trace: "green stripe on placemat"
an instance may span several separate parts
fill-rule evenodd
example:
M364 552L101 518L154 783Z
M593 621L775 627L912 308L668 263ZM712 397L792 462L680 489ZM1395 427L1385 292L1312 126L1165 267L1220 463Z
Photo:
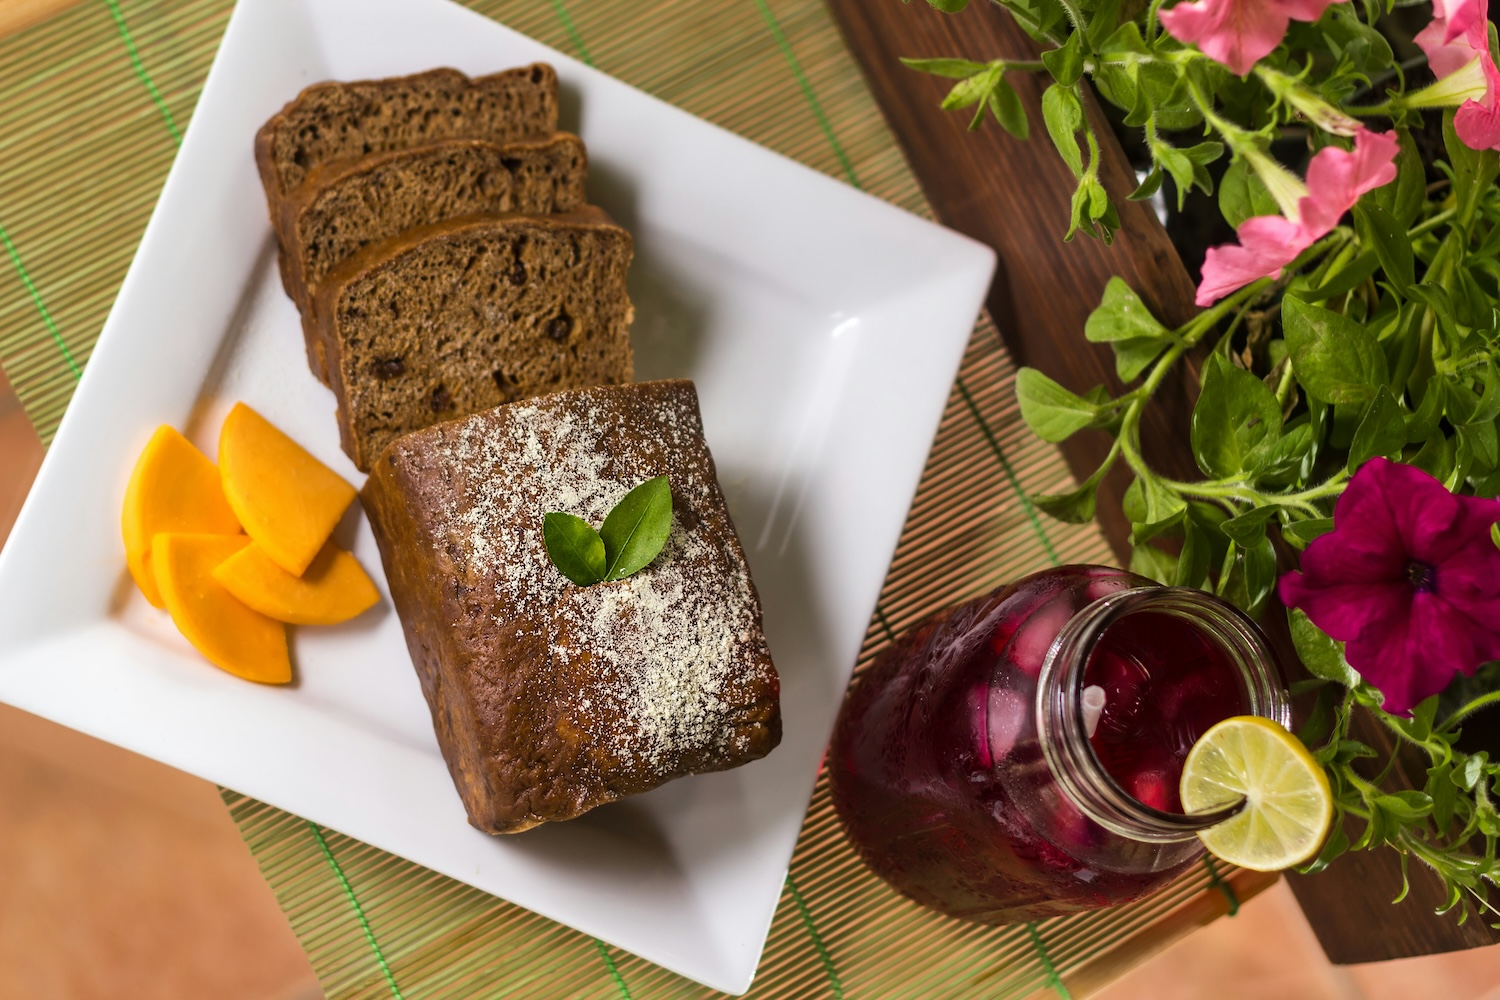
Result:
M228 0L88 0L0 44L0 233L11 267L0 272L0 360L43 438L50 439L88 358L187 124L231 8ZM223 798L331 998L702 999L716 994L658 967L460 883L227 789ZM472 0L469 6L708 120L921 215L927 204L824 7L808 0ZM1199 865L1166 891L1140 904L1028 926L991 928L950 921L903 900L867 871L842 835L820 775L750 997L870 1000L1022 997L1040 990L1066 995L1069 979L1122 948L1137 948L1164 919L1236 898L1227 873ZM1027 433L1015 407L1013 366L985 318L970 343L862 649L857 669L928 612L1050 564L1110 559L1096 529L1044 522L1024 497L1029 492L1057 492L1072 481L1056 450Z

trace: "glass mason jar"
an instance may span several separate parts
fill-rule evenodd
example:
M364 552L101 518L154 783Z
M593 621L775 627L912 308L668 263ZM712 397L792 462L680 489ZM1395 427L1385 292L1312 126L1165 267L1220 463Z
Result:
M1212 814L1183 815L1177 791L1183 758L1202 733L1222 718L1253 713L1289 724L1288 702L1272 651L1255 624L1231 605L1199 591L1163 586L1109 567L1067 566L1034 575L923 621L882 654L852 689L841 711L828 758L833 800L850 837L870 867L906 896L953 916L993 924L1027 921L1133 901L1167 883L1203 853L1196 832L1232 815L1238 803Z

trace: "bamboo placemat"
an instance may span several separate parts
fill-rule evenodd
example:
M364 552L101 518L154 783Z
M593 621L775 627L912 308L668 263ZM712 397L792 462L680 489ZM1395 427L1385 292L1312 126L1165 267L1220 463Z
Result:
M0 237L12 273L0 277L0 361L44 441L50 441L95 342L191 115L232 6L231 0L90 0L0 43ZM651 964L459 883L226 789L223 797L331 997L687 998L718 995ZM1081 996L1148 954L1268 884L1263 877L1200 866L1150 901L1112 911L1008 928L984 928L950 920L909 904L863 868L841 835L820 776L753 990L755 998L1000 998L1042 992ZM924 216L928 207L824 8L813 0L635 0L471 0L469 6L707 119ZM1051 564L1110 561L1098 531L1046 521L1023 499L1026 491L1059 490L1072 481L1057 451L1027 434L1014 405L1012 364L985 317L970 343L859 660L861 668L898 632L932 610Z

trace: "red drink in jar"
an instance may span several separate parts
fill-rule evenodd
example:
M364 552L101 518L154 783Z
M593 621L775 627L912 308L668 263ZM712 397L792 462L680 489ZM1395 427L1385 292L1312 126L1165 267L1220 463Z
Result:
M1201 592L1158 586L1142 578L1107 567L1068 566L1038 574L924 621L884 653L856 683L840 714L828 760L834 802L852 840L873 869L910 898L954 916L994 924L1037 919L1136 900L1169 881L1203 853L1194 832L1225 817L1184 816L1177 793L1182 761L1201 734L1222 718L1255 713L1288 722L1286 699L1269 647L1253 623L1229 605Z

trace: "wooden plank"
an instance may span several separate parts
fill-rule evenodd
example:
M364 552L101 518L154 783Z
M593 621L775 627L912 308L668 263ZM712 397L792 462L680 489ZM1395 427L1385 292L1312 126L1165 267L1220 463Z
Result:
M1101 176L1119 211L1124 226L1112 247L1084 237L1062 243L1074 181L1045 136L1039 106L1045 78L1021 73L1010 77L1032 121L1032 139L1015 140L990 121L977 132L967 132L969 113L947 114L937 108L951 82L904 68L898 57L1036 58L1037 48L1002 9L978 0L960 15L942 15L922 3L891 0L827 0L939 220L996 248L1001 264L987 303L1006 343L1018 363L1035 366L1077 392L1103 382L1117 388L1110 350L1085 342L1082 328L1110 275L1124 278L1163 322L1175 327L1194 314L1192 282L1161 225L1146 205L1124 200L1136 183L1125 156L1094 103L1088 110L1102 146ZM1441 897L1434 878L1414 870L1412 898L1397 907L1389 903L1400 887L1399 858L1391 851L1375 851L1346 856L1321 875L1288 879L1331 961L1345 963L1405 957L1479 946L1500 940L1483 919L1471 917L1464 926L1431 911ZM1187 442L1192 399L1180 376L1165 383L1142 425L1142 444L1149 464L1173 478L1198 479ZM1118 556L1129 559L1129 526L1119 507L1128 476L1118 469L1099 491L1099 521ZM1073 471L1081 477L1092 473L1110 445L1104 433L1080 434L1061 447ZM1280 616L1282 627L1273 639L1289 663L1295 663Z

